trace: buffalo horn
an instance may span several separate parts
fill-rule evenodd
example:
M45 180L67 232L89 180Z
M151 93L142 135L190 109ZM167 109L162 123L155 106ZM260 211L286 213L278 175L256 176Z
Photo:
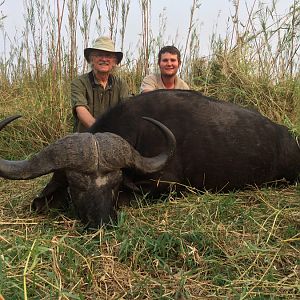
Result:
M160 122L151 118L147 117L142 118L152 123L158 127L163 134L165 138L167 144L166 151L154 157L143 157L136 151L134 158L133 164L135 169L143 173L153 173L161 170L173 155L175 151L176 145L176 141L175 137L171 131L164 125Z
M12 116L5 119L0 122L0 131L7 125L14 120L21 117L21 115L14 115L16 116Z
M99 149L98 144L94 135L90 133L75 133L60 139L43 149L38 153L26 160L14 161L5 160L0 158L0 176L7 179L18 180L23 179L32 179L52 172L56 170L75 170L78 172L88 173L97 171L101 149ZM175 150L176 142L174 135L168 128L161 123L151 118L144 117L144 119L156 125L162 132L166 140L167 146L167 150L154 157L149 158L141 156L135 149L128 144L132 151L132 155L129 161L127 155L119 160L117 168L132 167L143 173L152 173L161 170L172 156ZM15 116L6 119L0 122L0 130L13 120L19 116ZM109 162L111 158L107 157L109 159L99 167L107 167L107 169L114 169L114 164ZM121 144L127 144L125 140L121 139L120 143L114 146L121 147ZM124 158L127 163L123 164Z
M52 172L61 169L71 169L84 172L94 171L97 166L95 160L97 156L97 148L95 145L94 139L92 135L88 133L84 133L80 134L75 134L69 135L61 139L46 147L38 153L26 160L14 161L10 161L0 158L0 177L14 180L35 178ZM13 120L17 118L17 116L10 117L0 122L0 130Z

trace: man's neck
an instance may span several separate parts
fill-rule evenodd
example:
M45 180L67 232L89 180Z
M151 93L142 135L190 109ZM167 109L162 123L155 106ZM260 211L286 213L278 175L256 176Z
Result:
M107 73L94 72L94 75L97 82L105 88L107 85L109 77L109 75L111 74Z
M175 87L175 83L176 75L170 76L165 76L161 75L161 79L166 89L174 89Z

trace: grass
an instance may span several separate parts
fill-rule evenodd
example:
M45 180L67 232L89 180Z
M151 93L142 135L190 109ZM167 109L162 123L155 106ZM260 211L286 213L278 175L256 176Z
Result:
M293 186L283 189L272 189L252 190L227 194L189 193L179 198L171 195L157 203L137 203L135 207L125 207L119 213L119 221L115 228L101 229L95 232L86 232L78 221L55 212L48 216L38 216L29 210L30 198L36 193L44 179L38 179L30 182L19 182L1 181L1 215L0 224L1 252L0 293L7 299L219 299L296 299L300 295L299 274L300 241L299 230L299 186Z
M102 228L96 231L85 231L81 223L70 213L52 212L47 215L37 215L30 208L31 201L49 179L49 175L31 181L12 181L0 179L0 294L6 299L182 299L298 299L300 295L300 204L299 200L300 190L298 185L256 189L226 194L201 193L191 188L188 192L177 196L172 193L154 201L145 197L138 197L133 207L124 207L119 212L117 225L112 228ZM98 1L91 1L89 5L76 0L65 2L56 1L56 13L49 8L49 3L32 0L26 10L24 36L15 42L6 57L0 57L0 118L15 114L23 114L22 118L9 125L0 135L0 156L9 159L24 159L72 130L69 91L70 80L87 69L76 51L80 46L75 32L81 36L85 47L93 37L89 36L91 24L96 24L97 30L101 32L101 20L106 17L110 23L108 35L119 41L123 49L130 1L105 1L105 10L100 9ZM231 30L223 40L212 33L210 57L199 56L199 27L196 18L197 10L201 9L200 1L194 0L192 4L186 39L176 46L182 50L183 66L181 74L191 87L208 95L255 109L277 122L287 125L296 136L300 131L299 30L296 22L299 18L299 1L295 1L287 14L283 16L277 14L275 5L267 8L260 3L248 9L248 19L239 20L239 1L235 1ZM155 37L149 26L151 15L151 1L142 0L140 4L142 19L141 49L137 49L138 56L134 57L124 49L124 63L118 71L128 83L133 94L138 93L142 78L156 58L158 48L168 43L163 34L168 18L162 13L159 36ZM0 28L6 18L1 13ZM64 29L69 34L67 38L63 36Z

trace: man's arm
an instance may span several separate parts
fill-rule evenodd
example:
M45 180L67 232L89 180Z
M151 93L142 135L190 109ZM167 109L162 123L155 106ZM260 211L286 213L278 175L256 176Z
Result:
M85 128L89 128L95 121L95 119L92 115L89 110L88 99L88 92L86 84L83 78L75 78L71 83L71 98L72 110L74 118L78 120ZM77 131L78 129L79 128L74 129Z
M94 124L95 120L95 119L88 110L85 106L76 106L75 109L77 116L81 123L87 128L91 127Z

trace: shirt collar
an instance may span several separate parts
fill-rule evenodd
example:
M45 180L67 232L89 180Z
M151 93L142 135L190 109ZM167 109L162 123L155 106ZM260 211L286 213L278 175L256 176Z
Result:
M107 85L105 89L108 90L112 89L113 80L113 76L110 74L109 73L108 81ZM95 86L100 86L102 87L98 82L96 79L94 72L92 71L93 78L93 82Z
M161 74L157 74L157 76L159 80L160 89L161 88L166 89L166 87L165 87L161 77ZM178 81L178 77L176 73L174 83L174 88L176 89Z

